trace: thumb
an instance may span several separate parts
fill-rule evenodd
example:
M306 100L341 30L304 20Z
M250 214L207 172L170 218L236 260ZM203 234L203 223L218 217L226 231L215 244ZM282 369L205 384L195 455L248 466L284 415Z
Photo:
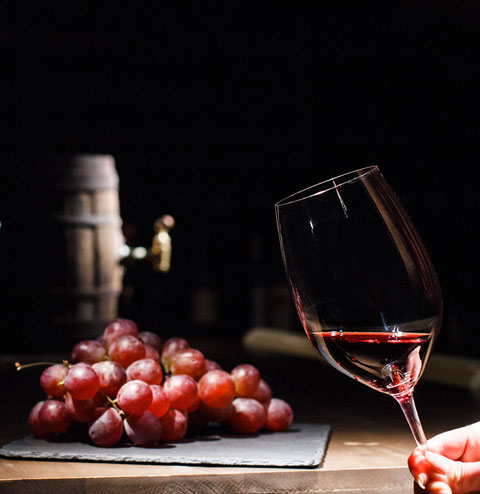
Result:
M432 471L431 479L444 482L450 486L453 492L460 494L475 491L480 489L480 462L467 462L455 461L448 459L441 455L429 451L425 451L425 458Z

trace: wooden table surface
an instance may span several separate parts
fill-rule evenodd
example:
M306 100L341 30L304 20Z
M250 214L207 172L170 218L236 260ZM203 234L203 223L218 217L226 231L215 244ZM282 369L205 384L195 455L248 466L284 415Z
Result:
M318 360L288 356L241 353L235 363L250 362L257 366L271 386L275 395L292 403L297 421L313 423L326 423L332 425L332 434L323 464L317 468L269 468L128 464L20 460L0 458L0 493L54 492L97 493L226 493L264 494L269 493L379 493L402 494L413 492L413 482L406 465L407 458L415 444L399 406L392 398L369 389L339 373ZM478 420L478 402L467 390L425 381L417 385L416 396L418 410L428 436ZM0 398L0 445L27 433L26 418L31 407L42 396L38 382L39 371L15 372L8 358L3 357L0 375L2 382ZM227 360L234 356L227 352L222 355ZM216 358L215 353L204 352L212 358Z

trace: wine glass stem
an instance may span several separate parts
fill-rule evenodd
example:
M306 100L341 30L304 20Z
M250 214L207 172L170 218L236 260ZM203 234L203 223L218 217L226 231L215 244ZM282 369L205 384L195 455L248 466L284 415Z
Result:
M411 392L405 395L401 396L395 398L401 407L404 414L412 432L415 440L418 446L426 445L427 442L425 434L417 412L413 396L413 389Z

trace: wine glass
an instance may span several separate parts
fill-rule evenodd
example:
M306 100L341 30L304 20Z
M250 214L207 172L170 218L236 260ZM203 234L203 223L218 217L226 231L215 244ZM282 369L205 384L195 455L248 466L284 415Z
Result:
M284 265L299 317L311 343L328 362L343 373L372 388L394 397L401 406L418 446L425 444L426 438L413 400L413 390L425 367L442 320L442 297L437 275L425 248L411 220L376 165L347 173L313 186L289 196L275 204L277 225Z

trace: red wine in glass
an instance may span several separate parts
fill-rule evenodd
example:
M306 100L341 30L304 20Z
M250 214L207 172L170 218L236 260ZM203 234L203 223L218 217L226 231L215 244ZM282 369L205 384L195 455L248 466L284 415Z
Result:
M340 367L343 372L366 385L383 393L400 396L411 391L411 387L415 385L423 369L431 338L429 334L419 333L334 331L319 333L310 333L310 339L319 352L333 365Z
M402 408L417 443L425 445L426 439L413 401L413 391L426 365L442 319L442 297L437 275L426 250L409 216L377 167L373 166L348 173L293 194L275 205L277 224L283 260L299 317L311 343L330 364L345 374L370 387L394 397Z

